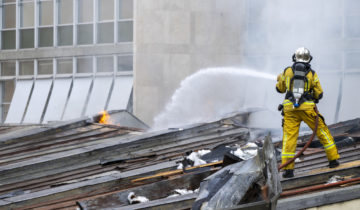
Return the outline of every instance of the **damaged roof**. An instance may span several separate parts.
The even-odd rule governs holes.
[[[5,125],[0,127],[0,209],[77,209],[101,209],[105,208],[128,209],[159,209],[182,209],[191,208],[198,195],[198,188],[204,179],[222,169],[224,152],[230,147],[236,145],[244,146],[249,140],[251,133],[255,133],[258,141],[264,140],[267,134],[266,130],[248,128],[244,126],[251,112],[235,113],[217,121],[158,131],[144,131],[148,127],[129,113],[113,112],[111,118],[125,114],[120,125],[98,124],[98,116],[44,126],[40,125],[16,126]],[[328,126],[334,135],[341,156],[339,168],[328,169],[325,154],[316,140],[296,162],[295,177],[290,179],[277,178],[281,181],[282,193],[277,203],[277,209],[293,209],[317,206],[360,198],[360,182],[351,182],[344,185],[320,188],[315,192],[310,192],[307,187],[322,185],[335,175],[342,181],[360,177],[360,161],[359,148],[360,118]],[[178,165],[184,160],[185,153],[209,148],[212,152],[205,164],[178,169]],[[131,192],[138,196],[145,197],[151,201],[130,205],[128,197]],[[305,135],[299,137],[299,150],[307,139]],[[175,196],[177,189],[186,189],[188,193]],[[312,196],[317,196],[316,201],[310,201]]]

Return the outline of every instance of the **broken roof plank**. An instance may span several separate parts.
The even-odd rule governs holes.
[[[99,209],[110,208],[117,208],[129,205],[127,198],[130,192],[132,192],[136,195],[143,196],[151,200],[155,200],[162,199],[174,194],[176,189],[181,189],[194,190],[199,188],[200,182],[205,178],[213,173],[215,171],[207,170],[206,171],[196,172],[186,174],[182,176],[167,180],[164,180],[145,185],[129,189],[123,191],[94,198],[88,199],[90,200],[79,201],[78,204],[82,209],[94,210]],[[133,205],[128,206],[132,207]]]
[[[55,133],[64,130],[85,125],[88,123],[89,118],[81,118],[74,120],[70,121],[60,122],[53,124],[47,124],[49,125],[38,127],[40,126],[33,126],[29,128],[27,128],[14,132],[7,133],[6,135],[1,135],[0,138],[0,145],[3,144],[7,144],[14,143],[28,139],[39,138],[47,135],[50,133]]]
[[[41,144],[34,143],[29,147],[20,147],[24,150],[19,150],[18,148],[14,149],[9,149],[6,153],[8,154],[0,154],[0,165],[4,165],[5,163],[9,164],[13,162],[20,162],[21,160],[25,160],[37,156],[42,156],[50,154],[57,153],[74,149],[88,146],[101,143],[102,139],[97,137],[99,135],[106,135],[115,131],[114,129],[102,128],[101,129],[97,129],[93,131],[84,133],[77,136],[73,135],[67,138],[63,138],[58,140],[51,139],[51,141],[46,141],[49,143]],[[14,153],[17,156],[13,156]]]
[[[60,168],[64,171],[84,167],[91,165],[91,161],[96,161],[103,156],[108,156],[112,154],[122,153],[126,154],[130,152],[138,150],[142,148],[150,148],[159,144],[164,145],[169,144],[172,142],[176,144],[181,143],[181,140],[187,139],[196,137],[200,133],[191,131],[187,131],[188,135],[181,135],[177,136],[178,132],[169,132],[168,135],[152,136],[154,138],[149,138],[143,139],[142,136],[124,137],[123,138],[115,137],[104,140],[103,144],[93,145],[69,151],[61,152],[54,154],[47,155],[21,162],[2,166],[0,166],[0,183],[11,183],[11,180],[16,181],[29,179],[43,176],[45,170],[47,175],[51,175],[51,171],[55,169],[54,173],[58,173]],[[240,128],[242,132],[236,134],[235,136],[248,135],[248,129]],[[194,128],[196,131],[200,130],[201,131],[207,127],[212,127],[216,125],[206,125]],[[219,137],[226,134],[226,130],[220,133],[218,129],[213,132]],[[208,137],[204,135],[197,141],[206,141]],[[32,177],[28,176],[31,171]],[[27,174],[27,177],[22,175]]]
[[[301,174],[295,177],[288,179],[283,179],[281,182],[283,189],[287,190],[290,189],[308,186],[311,185],[325,183],[331,177],[335,175],[344,176],[359,176],[360,174],[360,162],[358,161],[348,163],[340,165],[342,166],[342,167],[331,169],[327,169],[326,171],[320,170],[322,171],[311,171],[306,174]]]
[[[138,209],[157,210],[159,209],[164,210],[185,209],[189,209],[192,207],[193,203],[198,195],[197,193],[192,193],[194,194],[189,194],[170,198],[166,198],[148,202],[136,204],[130,206],[126,206],[117,208],[117,210],[134,210]]]
[[[7,201],[11,203],[1,206],[0,204],[0,208],[19,208],[31,206],[41,206],[44,201],[48,203],[51,201],[56,203],[56,200],[68,198],[69,199],[79,199],[85,196],[91,196],[103,193],[124,189],[128,188],[133,185],[131,182],[131,180],[144,176],[153,174],[165,169],[174,168],[177,164],[174,162],[166,162],[159,164],[141,168],[130,171],[124,172],[117,175],[112,175],[79,182],[52,188],[50,189],[40,191],[17,196],[5,199]]]
[[[342,202],[354,199],[360,199],[360,185],[355,185],[353,186],[345,187],[341,188],[337,188],[313,193],[309,193],[291,197],[278,200],[277,210],[286,210],[301,209],[325,205],[335,203]]]

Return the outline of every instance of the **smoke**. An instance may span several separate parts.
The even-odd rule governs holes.
[[[164,111],[157,116],[154,121],[155,127],[168,127],[197,122],[202,122],[220,118],[223,114],[249,107],[263,107],[269,110],[267,120],[263,113],[258,113],[258,117],[254,117],[253,122],[258,126],[260,122],[266,125],[271,124],[275,127],[279,127],[280,123],[274,124],[280,116],[275,115],[277,104],[281,103],[284,97],[274,90],[275,81],[262,76],[249,76],[246,72],[252,72],[260,75],[265,72],[271,75],[277,75],[282,72],[285,67],[292,65],[292,55],[298,47],[307,47],[314,58],[311,63],[313,69],[318,73],[324,93],[324,97],[318,105],[320,112],[325,116],[327,124],[359,117],[360,113],[355,104],[360,104],[360,100],[354,99],[351,95],[352,90],[360,87],[356,83],[358,75],[347,74],[347,68],[352,68],[359,74],[360,64],[357,60],[360,54],[354,38],[360,38],[360,31],[353,29],[359,26],[357,22],[360,9],[360,1],[348,0],[321,0],[317,1],[305,0],[246,0],[245,3],[246,11],[240,19],[224,19],[224,25],[235,30],[240,28],[242,32],[240,63],[236,63],[232,66],[245,66],[246,68],[239,69],[231,68],[218,68],[202,70],[183,81],[180,88],[174,94]],[[238,11],[234,9],[233,13],[238,15]],[[254,72],[247,69],[255,69]]]
[[[229,113],[242,110],[249,108],[259,107],[267,109],[273,109],[278,99],[272,101],[276,76],[272,74],[260,72],[248,69],[243,69],[227,67],[228,68],[211,68],[202,70],[190,76],[181,82],[180,88],[177,89],[170,101],[166,106],[165,110],[154,119],[154,129],[173,127],[180,127],[187,124],[212,121],[220,118]],[[277,117],[271,116],[272,121]],[[280,113],[275,113],[278,117]]]
[[[313,69],[318,73],[322,87],[324,91],[324,97],[318,105],[320,112],[325,116],[327,123],[333,123],[342,120],[347,120],[360,116],[360,112],[348,105],[352,103],[347,95],[346,88],[353,89],[355,84],[351,80],[352,76],[346,75],[346,71],[347,66],[354,66],[355,61],[355,57],[347,53],[350,48],[360,50],[350,46],[352,38],[359,37],[359,33],[354,31],[354,27],[359,27],[354,23],[357,21],[354,15],[360,11],[360,5],[359,1],[346,0],[321,0],[317,1],[303,0],[274,0],[270,1],[262,0],[247,0],[248,13],[247,16],[247,27],[244,31],[244,40],[245,45],[244,50],[244,62],[250,66],[256,66],[252,59],[262,60],[267,72],[278,74],[287,66],[292,65],[291,56],[297,48],[303,46],[309,49],[314,58],[311,64]]]

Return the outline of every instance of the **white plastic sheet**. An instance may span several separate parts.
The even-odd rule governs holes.
[[[129,101],[131,92],[133,85],[133,76],[120,76],[115,79],[115,82],[113,90],[111,94],[111,96],[107,110],[117,110],[126,109]]]
[[[66,102],[69,92],[72,80],[73,79],[55,79],[54,84],[47,109],[44,118],[43,123],[46,123],[50,121],[60,121],[65,107]]]
[[[36,80],[34,86],[34,87],[29,103],[25,116],[23,123],[40,123],[41,117],[44,111],[44,109],[49,93],[52,82],[52,79],[45,79],[41,80]]]
[[[88,116],[96,114],[104,110],[109,94],[109,93],[113,78],[111,77],[97,77],[99,78],[95,78],[93,88],[87,105],[86,114]]]
[[[81,117],[81,115],[85,107],[85,103],[88,95],[90,86],[92,81],[92,78],[78,78],[74,80],[74,81],[70,97],[67,105],[65,109],[64,115],[62,120],[68,120],[77,118]]]
[[[17,81],[14,93],[9,109],[5,122],[6,123],[21,123],[22,118],[28,101],[32,85],[33,85],[33,80],[21,80]]]

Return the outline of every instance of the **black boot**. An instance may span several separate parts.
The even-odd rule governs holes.
[[[333,161],[329,161],[329,168],[334,168],[340,165],[340,163],[336,160],[331,160]]]
[[[290,178],[294,177],[294,170],[292,169],[287,169],[289,170],[285,170],[283,174],[282,173],[283,178]]]

